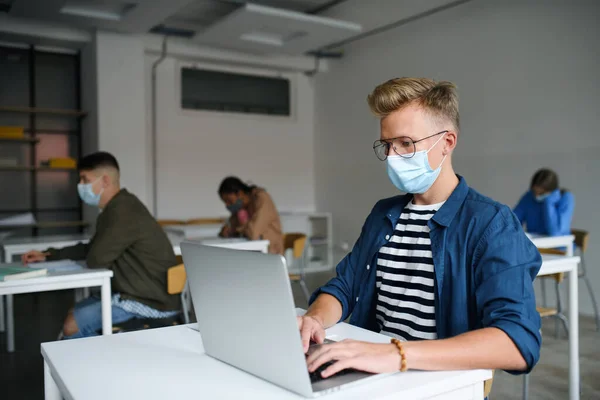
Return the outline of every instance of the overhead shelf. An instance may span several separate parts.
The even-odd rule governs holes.
[[[78,135],[78,131],[76,130],[62,129],[52,129],[36,128],[35,131],[36,134],[61,134],[74,135]],[[33,131],[30,129],[25,127],[24,132],[30,133]]]
[[[3,142],[25,143],[35,143],[39,142],[39,139],[37,138],[26,137],[18,138],[0,137],[0,141]]]
[[[83,221],[54,221],[50,222],[40,222],[33,224],[25,224],[5,225],[1,225],[0,229],[11,229],[32,228],[45,229],[54,228],[77,227],[84,227],[89,225],[89,222]]]
[[[41,212],[61,212],[78,211],[80,207],[76,206],[70,207],[46,207],[48,208],[40,207],[36,208],[36,211]],[[8,208],[6,209],[0,209],[0,214],[5,214],[26,213],[31,212],[31,208]]]
[[[86,111],[79,110],[61,109],[40,108],[20,107],[12,107],[0,106],[0,112],[24,113],[29,114],[38,114],[57,115],[64,116],[83,117],[87,115]]]
[[[42,171],[47,172],[51,171],[53,172],[64,171],[77,171],[77,168],[56,168],[40,166],[41,167],[25,166],[0,166],[0,171]]]

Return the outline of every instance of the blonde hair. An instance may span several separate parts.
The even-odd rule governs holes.
[[[457,134],[460,129],[458,95],[454,84],[447,81],[436,81],[426,78],[408,78],[404,77],[390,80],[377,86],[367,98],[371,111],[377,116],[383,118],[395,111],[414,103],[422,107],[438,122],[451,121]]]

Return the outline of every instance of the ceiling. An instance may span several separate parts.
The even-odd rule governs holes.
[[[257,53],[275,53],[302,54],[332,42],[347,38],[361,31],[360,25],[317,16],[316,13],[343,1],[319,0],[253,0],[251,4],[243,0],[0,0],[11,17],[32,19],[56,23],[89,30],[98,29],[137,34],[144,34],[148,32],[186,37],[200,44]]]
[[[0,17],[4,14],[11,18],[39,21],[89,31],[96,29],[136,34],[157,33],[185,37],[196,43],[219,48],[227,48],[256,53],[287,54],[301,54],[326,47],[333,43],[343,42],[363,32],[457,1],[453,0],[377,0],[377,7],[369,0],[251,0],[251,4],[246,0],[0,0]]]
[[[175,13],[167,17],[164,21],[164,25],[175,28],[198,31],[209,26],[214,22],[232,12],[249,1],[235,0],[226,1],[222,0],[196,0],[183,7]],[[306,13],[314,10],[318,10],[331,3],[332,4],[331,0],[255,0],[250,3],[293,11]]]
[[[130,33],[147,33],[152,27],[163,24],[177,28],[200,31],[224,16],[234,11],[248,2],[243,0],[0,0],[0,5],[5,4],[10,5],[9,16],[29,18],[53,22],[59,22],[82,28],[91,28],[111,30]],[[322,0],[253,0],[251,3],[304,13],[318,10],[327,5],[340,3],[340,1]],[[83,13],[75,14],[68,14],[60,10],[68,7],[89,10],[95,10],[98,17],[91,15],[87,16]],[[117,19],[116,15],[119,11],[122,11],[122,16]]]

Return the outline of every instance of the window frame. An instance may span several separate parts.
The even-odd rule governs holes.
[[[295,77],[293,73],[249,67],[235,66],[202,62],[178,62],[177,64],[175,80],[177,108],[182,116],[196,116],[200,114],[229,118],[250,119],[255,120],[257,119],[286,121],[295,121],[297,116],[297,90]],[[251,75],[259,77],[276,78],[282,78],[289,81],[289,95],[290,111],[289,115],[280,115],[244,112],[195,109],[184,108],[182,105],[182,75],[183,69],[190,69],[188,68],[236,74]]]

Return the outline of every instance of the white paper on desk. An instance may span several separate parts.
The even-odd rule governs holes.
[[[79,264],[72,260],[62,260],[42,262],[38,262],[29,264],[28,267],[36,269],[40,269],[44,268],[48,270],[54,272],[60,272],[81,270],[83,267]]]
[[[249,241],[245,238],[224,238],[211,236],[211,237],[188,238],[188,240],[201,242],[203,244],[208,245],[223,244],[227,244],[244,243]]]

